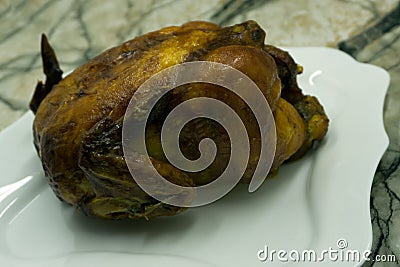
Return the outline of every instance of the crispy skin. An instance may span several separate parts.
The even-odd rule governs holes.
[[[315,96],[304,95],[298,85],[296,77],[302,72],[302,66],[297,65],[289,53],[271,45],[265,45],[264,50],[273,57],[277,65],[280,78],[282,82],[282,88],[281,97],[289,102],[296,109],[306,125],[306,136],[304,142],[294,155],[291,156],[290,159],[297,159],[301,157],[315,144],[322,140],[326,134],[328,129],[329,121],[322,106]]]
[[[205,60],[214,61],[230,65],[244,72],[258,85],[274,112],[277,128],[277,151],[273,166],[274,170],[300,150],[304,154],[315,140],[320,140],[326,133],[328,120],[317,100],[303,95],[295,82],[297,71],[289,55],[264,45],[265,33],[256,22],[249,21],[244,23],[224,28],[208,22],[190,22],[180,26],[173,26],[143,35],[106,51],[80,67],[56,84],[45,84],[52,88],[45,98],[32,100],[37,108],[33,129],[35,145],[52,188],[60,199],[74,206],[86,214],[108,219],[135,218],[148,218],[179,213],[185,209],[160,203],[143,192],[130,176],[122,151],[121,136],[122,121],[128,103],[139,86],[153,75],[170,66],[188,61]],[[216,86],[205,84],[194,84],[180,87],[169,96],[168,101],[160,104],[150,123],[147,138],[151,160],[161,174],[174,183],[186,186],[206,184],[222,171],[229,158],[229,139],[223,129],[213,122],[201,120],[192,122],[196,131],[184,129],[181,135],[182,150],[188,157],[196,158],[198,142],[205,137],[212,137],[219,147],[216,161],[205,171],[198,173],[185,173],[168,164],[163,154],[157,133],[161,126],[160,122],[176,104],[192,97],[203,96],[218,98],[233,107],[245,123],[251,142],[250,160],[242,181],[248,182],[258,161],[260,138],[256,121],[248,107],[237,97]],[[146,169],[138,162],[136,167],[146,175]],[[190,196],[180,196],[190,201]],[[53,80],[50,73],[47,80]]]

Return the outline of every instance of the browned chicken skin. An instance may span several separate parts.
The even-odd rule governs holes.
[[[59,198],[89,215],[110,219],[133,218],[148,218],[179,213],[185,209],[158,202],[142,191],[132,178],[126,165],[121,144],[121,131],[123,119],[128,103],[139,86],[153,75],[166,68],[184,62],[202,60],[213,61],[229,65],[248,75],[259,87],[274,113],[277,135],[277,145],[272,170],[276,170],[286,160],[303,155],[315,142],[320,140],[326,135],[328,120],[323,109],[315,97],[303,95],[296,82],[299,67],[287,53],[275,47],[264,44],[265,32],[252,20],[244,23],[224,28],[208,22],[190,22],[180,26],[169,27],[138,37],[106,51],[75,70],[62,79],[56,58],[46,39],[42,40],[42,54],[46,83],[39,82],[30,106],[36,115],[33,127],[35,145],[52,188]],[[249,163],[241,181],[249,183],[259,158],[260,138],[258,125],[250,110],[240,98],[215,85],[207,84],[193,84],[177,88],[159,108],[148,127],[147,141],[152,163],[165,178],[177,184],[188,186],[201,185],[212,181],[226,166],[230,151],[229,139],[223,129],[211,121],[197,120],[191,124],[195,131],[184,128],[181,134],[181,147],[186,156],[196,158],[198,151],[197,147],[200,140],[206,137],[212,138],[218,146],[217,158],[207,170],[197,173],[185,173],[168,164],[163,154],[159,139],[160,121],[168,110],[178,103],[194,97],[205,96],[219,99],[232,106],[245,123],[251,146]],[[147,175],[144,167],[142,175]]]

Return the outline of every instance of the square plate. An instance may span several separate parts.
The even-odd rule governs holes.
[[[296,261],[294,251],[315,250],[316,255],[326,257],[316,265],[352,266],[361,264],[363,260],[331,259],[322,251],[332,249],[342,253],[354,250],[362,252],[371,248],[372,236],[369,208],[370,189],[377,165],[388,144],[388,139],[383,126],[382,114],[384,99],[389,82],[389,75],[381,68],[360,63],[338,50],[318,47],[304,48],[287,48],[297,62],[303,65],[305,72],[298,77],[300,85],[306,93],[317,96],[325,108],[331,122],[328,134],[318,148],[299,160],[282,166],[276,177],[269,179],[254,193],[248,193],[246,185],[240,185],[222,199],[210,205],[191,209],[177,216],[156,219],[151,221],[105,221],[83,216],[70,207],[61,203],[53,194],[44,175],[32,141],[32,129],[33,114],[29,112],[15,123],[0,133],[0,169],[2,173],[0,185],[0,266],[9,266],[160,266],[262,266],[269,265],[278,266]],[[284,250],[289,253],[279,259],[277,254],[269,255],[272,250]],[[300,266],[309,266],[310,262],[304,261],[298,260]],[[267,255],[265,261],[259,260]]]

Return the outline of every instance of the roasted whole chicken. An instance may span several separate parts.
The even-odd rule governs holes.
[[[241,71],[253,80],[267,100],[275,119],[277,143],[271,172],[275,172],[283,162],[301,157],[326,135],[329,121],[322,106],[315,97],[303,94],[296,81],[296,76],[302,72],[302,67],[296,64],[288,53],[274,46],[265,44],[265,32],[255,21],[248,21],[231,27],[223,27],[207,22],[191,22],[178,26],[167,27],[127,41],[102,53],[76,69],[64,78],[53,50],[43,34],[41,50],[46,81],[37,84],[30,106],[36,116],[33,125],[34,143],[51,187],[59,199],[72,205],[85,214],[107,219],[146,218],[177,214],[185,209],[163,203],[146,194],[135,182],[127,168],[121,142],[121,129],[126,108],[136,89],[153,75],[166,68],[180,63],[192,61],[211,61],[226,64]],[[259,158],[260,142],[259,127],[251,111],[240,98],[218,86],[207,84],[196,84],[177,87],[157,105],[147,125],[146,142],[152,163],[160,174],[173,183],[185,186],[194,186],[207,184],[220,174],[229,161],[230,151],[229,137],[221,125],[209,120],[194,120],[181,131],[180,146],[184,155],[191,159],[199,157],[198,144],[205,137],[213,139],[217,145],[218,150],[215,160],[206,170],[195,173],[182,171],[171,165],[163,154],[159,134],[164,119],[174,106],[188,99],[203,96],[216,98],[230,105],[245,123],[251,149],[247,168],[241,180],[245,183],[249,182]]]

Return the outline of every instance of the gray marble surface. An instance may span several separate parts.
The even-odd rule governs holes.
[[[61,66],[65,70],[73,69],[107,48],[138,35],[168,25],[178,25],[190,20],[208,20],[224,25],[228,25],[250,19],[255,20],[268,31],[267,38],[269,43],[281,46],[324,46],[335,47],[348,53],[360,61],[381,66],[390,73],[391,81],[385,102],[384,113],[385,127],[390,139],[389,147],[383,157],[374,178],[371,195],[371,213],[373,229],[373,255],[396,255],[398,261],[389,263],[369,262],[363,266],[400,266],[400,261],[400,79],[400,2],[396,0],[327,0],[323,1],[307,0],[201,0],[197,1],[181,0],[148,1],[144,0],[105,1],[83,0],[64,1],[52,0],[15,0],[0,0],[0,130],[11,124],[28,110],[28,104],[37,80],[43,78],[39,53],[40,33],[46,33],[57,52]]]

